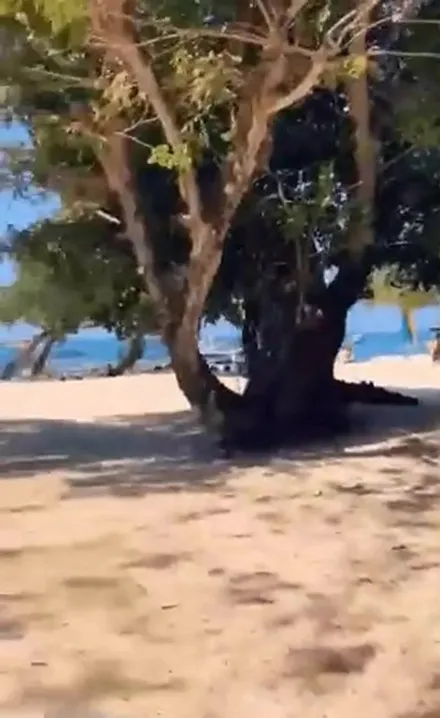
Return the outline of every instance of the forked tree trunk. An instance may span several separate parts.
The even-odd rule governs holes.
[[[48,334],[45,330],[39,334],[35,335],[30,341],[26,343],[24,347],[19,350],[14,358],[5,365],[1,377],[2,380],[10,380],[25,368],[28,366],[34,353],[37,349],[41,342],[45,340]]]
[[[122,375],[126,372],[133,368],[137,361],[138,361],[142,358],[145,346],[145,341],[143,332],[137,332],[129,341],[128,348],[119,361],[115,366],[110,368],[108,374],[113,377]]]
[[[196,342],[198,326],[207,292],[206,288],[199,293],[200,301],[190,296],[178,327],[169,345],[178,382],[191,404],[200,408],[204,423],[209,423],[213,405],[219,416],[214,428],[221,427],[222,434],[242,446],[258,446],[276,444],[293,437],[331,431],[345,423],[342,395],[334,378],[334,362],[344,339],[347,312],[359,296],[366,278],[365,255],[372,240],[372,209],[374,201],[376,174],[376,161],[374,141],[371,131],[367,76],[365,72],[348,80],[346,89],[351,113],[355,123],[354,152],[358,177],[356,196],[365,211],[361,221],[351,222],[346,262],[325,297],[320,311],[313,310],[309,317],[295,323],[295,313],[286,306],[286,317],[290,319],[290,327],[286,324],[287,339],[279,337],[280,346],[255,369],[257,376],[252,378],[242,400],[222,390],[200,358]],[[369,20],[368,12],[361,10],[350,49],[354,62],[366,56],[366,30]],[[211,282],[215,273],[200,265],[198,276],[187,277],[190,293],[197,284]],[[247,336],[249,343],[255,346],[254,337]],[[274,320],[270,315],[266,324],[270,326]],[[361,9],[363,0],[357,0]]]
[[[260,61],[249,71],[237,102],[230,151],[219,172],[218,181],[208,197],[201,192],[196,167],[192,165],[179,173],[177,184],[185,209],[180,218],[188,231],[190,253],[184,287],[180,293],[181,307],[170,307],[170,297],[157,277],[150,223],[140,207],[136,177],[130,157],[132,142],[121,133],[110,132],[111,138],[101,156],[101,162],[111,190],[118,195],[124,218],[125,230],[132,243],[139,265],[159,314],[164,339],[169,349],[178,384],[193,407],[198,409],[205,424],[223,425],[225,412],[236,415],[243,400],[221,384],[200,356],[197,344],[199,325],[208,293],[221,260],[224,242],[238,208],[256,176],[266,169],[271,142],[271,129],[275,116],[284,109],[302,100],[320,80],[327,62],[326,52],[319,52],[307,61],[296,82],[292,83],[292,73],[285,54],[285,26],[295,18],[293,6],[285,19],[280,16],[279,31],[271,35],[261,54]],[[113,0],[111,11],[97,0],[90,2],[91,23],[94,33],[106,46],[106,58],[115,60],[119,71],[121,63],[136,83],[140,92],[147,97],[160,123],[166,142],[174,153],[180,153],[185,138],[172,102],[168,101],[149,55],[141,50],[136,25],[130,19],[132,3],[121,0]]]
[[[31,377],[36,378],[40,376],[43,372],[46,366],[51,352],[57,340],[54,336],[50,335],[44,339],[44,343],[42,348],[40,352],[33,363],[31,369]]]
[[[190,255],[185,283],[175,304],[158,277],[149,222],[138,205],[136,178],[126,147],[130,141],[113,132],[101,159],[111,190],[117,193],[123,214],[126,234],[132,241],[139,265],[161,317],[163,336],[168,347],[178,383],[191,405],[199,410],[203,422],[224,436],[229,435],[239,443],[258,442],[263,435],[295,432],[316,421],[328,425],[335,416],[338,394],[333,375],[334,361],[343,339],[348,304],[332,304],[331,291],[319,312],[296,324],[293,314],[286,344],[278,356],[270,357],[271,368],[265,363],[266,376],[250,382],[249,389],[242,398],[227,389],[209,370],[198,350],[198,332],[205,301],[221,259],[223,244],[240,203],[257,175],[267,165],[272,121],[279,112],[302,100],[321,79],[329,58],[323,48],[306,61],[307,68],[291,86],[292,64],[287,61],[285,29],[302,9],[304,3],[286,3],[273,3],[266,22],[271,28],[267,44],[254,71],[247,76],[243,94],[238,100],[231,150],[220,175],[219,188],[210,198],[202,197],[195,168],[191,167],[178,175],[178,186],[185,210],[180,218],[187,229],[190,240]],[[167,102],[150,57],[141,51],[135,25],[128,22],[130,8],[124,0],[114,0],[112,14],[98,1],[91,3],[91,19],[95,36],[103,39],[109,55],[126,68],[143,94],[148,97],[162,128],[167,143],[174,152],[182,148],[183,136],[173,106]],[[347,92],[352,115],[356,123],[355,157],[358,168],[358,198],[368,212],[374,199],[375,165],[372,155],[367,81],[365,76],[347,81]],[[347,264],[356,274],[372,236],[370,217],[351,228]],[[349,50],[354,60],[365,56],[365,35],[371,3],[357,0],[358,24]],[[278,35],[276,18],[281,11],[286,12]]]

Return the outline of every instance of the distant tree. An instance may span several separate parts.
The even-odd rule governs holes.
[[[115,371],[119,373],[130,368],[140,357],[141,336],[157,328],[151,306],[138,276],[132,255],[124,247],[110,241],[106,233],[108,226],[106,221],[81,219],[74,221],[61,217],[43,222],[30,229],[12,236],[8,246],[8,256],[16,261],[17,275],[14,283],[0,292],[0,321],[9,325],[21,321],[35,326],[41,341],[26,347],[6,369],[6,376],[23,365],[23,357],[28,357],[30,350],[34,355],[42,342],[44,346],[37,355],[30,374],[37,375],[42,372],[51,350],[56,342],[86,326],[101,326],[115,333],[119,339],[129,339],[138,349],[137,353],[131,350]]]
[[[142,358],[145,346],[145,341],[144,334],[140,328],[129,340],[126,350],[121,356],[119,360],[115,366],[109,367],[109,376],[120,376],[129,370]]]
[[[406,336],[410,341],[414,342],[416,338],[416,330],[415,325],[414,312],[422,308],[439,304],[440,300],[440,295],[437,289],[410,288],[402,284],[399,280],[399,267],[392,266],[373,273],[370,282],[371,297],[368,301],[374,304],[388,305],[396,307],[400,310],[402,318],[402,327]]]

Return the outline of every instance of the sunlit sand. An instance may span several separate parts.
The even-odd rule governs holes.
[[[422,407],[356,410],[352,435],[329,445],[281,453],[266,461],[217,459],[209,441],[200,435],[171,374],[160,374],[66,382],[13,383],[0,385],[0,716],[11,718],[75,717],[138,718],[393,718],[433,718],[440,715],[440,603],[439,599],[440,453],[440,369],[422,357],[337,366],[340,376],[392,386],[422,396]]]

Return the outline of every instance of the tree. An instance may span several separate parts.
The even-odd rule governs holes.
[[[266,438],[271,441],[336,422],[344,393],[333,377],[333,364],[344,336],[347,311],[363,291],[371,268],[397,249],[378,242],[385,222],[377,213],[378,193],[385,197],[381,173],[385,152],[396,152],[384,138],[392,123],[377,129],[370,109],[382,73],[399,77],[399,72],[380,65],[381,47],[374,45],[370,26],[387,26],[383,48],[399,41],[402,18],[396,20],[393,5],[373,0],[334,3],[281,0],[226,2],[207,23],[205,3],[187,1],[158,3],[90,0],[78,4],[5,0],[9,31],[4,44],[6,84],[19,88],[13,111],[31,126],[36,149],[32,158],[32,175],[45,187],[59,190],[65,204],[93,212],[104,209],[115,233],[130,242],[172,360],[178,383],[204,421],[241,446]],[[207,303],[214,301],[216,284],[228,286],[257,361],[249,362],[250,376],[244,397],[232,393],[209,371],[197,348],[198,329]],[[294,167],[282,168],[276,145],[277,135],[287,126],[297,129],[316,97],[323,108],[333,106],[331,139],[320,155],[303,148]],[[270,274],[257,283],[258,264],[254,256],[249,272],[242,262],[249,252],[260,259]],[[241,252],[242,259],[227,278],[223,269]],[[324,269],[335,266],[335,279],[327,286]],[[30,171],[25,160],[21,171]],[[283,169],[292,170],[285,180]]]
[[[369,301],[375,304],[386,304],[397,307],[400,310],[402,318],[402,328],[406,338],[414,342],[416,334],[414,319],[414,312],[419,309],[437,304],[439,300],[438,290],[433,289],[427,290],[420,287],[416,288],[410,288],[399,283],[398,279],[399,273],[399,268],[391,266],[378,271],[374,272],[370,280],[371,298]]]
[[[48,335],[45,339],[42,347],[39,353],[36,357],[32,365],[31,370],[31,377],[36,378],[40,376],[44,371],[46,367],[51,351],[58,341],[56,337],[52,335]]]
[[[114,367],[110,367],[108,372],[109,376],[119,376],[131,369],[132,369],[136,362],[142,358],[145,346],[144,332],[140,328],[130,339],[128,343],[128,347]]]
[[[39,332],[30,341],[23,343],[14,357],[6,363],[2,370],[1,377],[2,380],[9,380],[22,371],[31,363],[35,352],[44,340],[48,339],[45,332]]]
[[[80,220],[74,221],[61,215],[12,236],[6,248],[8,257],[16,262],[17,274],[15,282],[0,292],[0,320],[7,325],[22,321],[37,327],[37,337],[5,368],[5,378],[9,378],[27,362],[31,355],[36,355],[30,374],[35,377],[42,372],[52,348],[68,334],[74,334],[83,326],[100,326],[116,333],[119,339],[130,339],[131,349],[121,363],[113,369],[116,374],[129,369],[140,356],[143,334],[156,328],[149,300],[142,288],[132,256],[125,247],[108,236],[108,224],[104,221],[82,215]]]

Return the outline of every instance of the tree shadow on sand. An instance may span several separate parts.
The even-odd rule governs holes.
[[[228,460],[223,457],[212,440],[200,431],[191,412],[138,416],[118,417],[90,422],[37,419],[0,421],[0,479],[14,479],[57,470],[65,471],[70,496],[76,496],[109,493],[120,496],[140,495],[150,491],[209,490],[223,485],[233,469],[257,466],[272,471],[290,471],[294,474],[309,461],[343,460],[347,457],[357,457],[406,455],[418,456],[420,460],[437,464],[438,445],[424,435],[414,438],[414,432],[424,432],[440,425],[440,394],[431,392],[425,395],[421,407],[369,408],[355,411],[353,430],[349,435],[327,442],[279,452],[270,456],[235,456]],[[398,439],[395,445],[384,445],[385,440]]]
[[[190,412],[180,412],[171,414],[149,414],[143,417],[115,417],[103,421],[89,422],[37,419],[0,422],[0,477],[4,479],[21,477],[59,470],[65,471],[72,496],[107,491],[115,495],[134,495],[154,490],[202,489],[215,485],[228,470],[228,463],[215,455],[211,443],[199,430]]]

